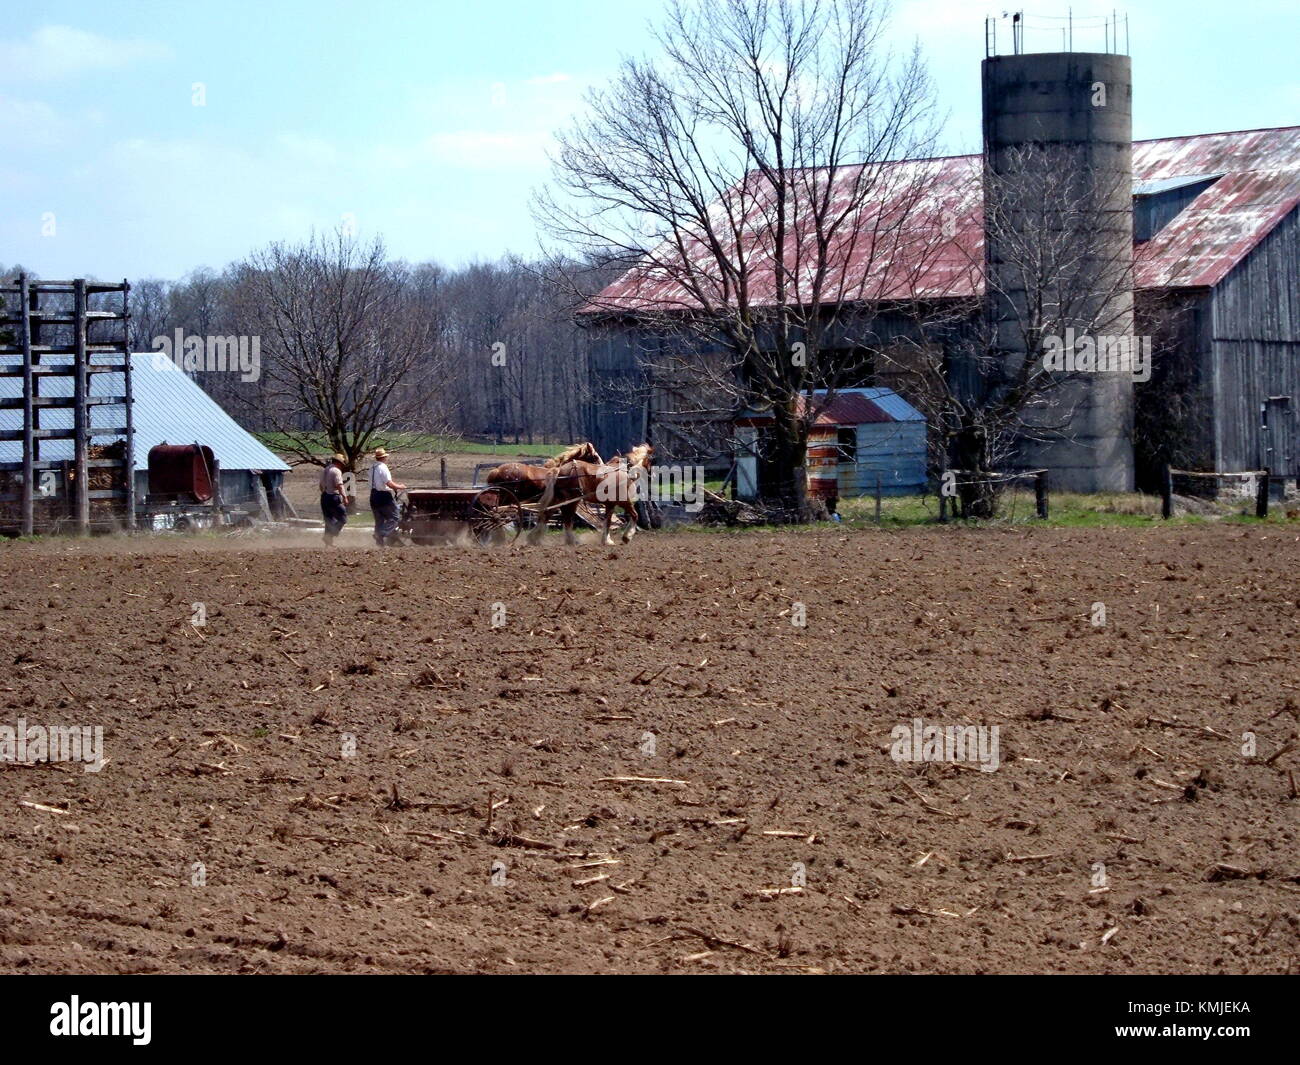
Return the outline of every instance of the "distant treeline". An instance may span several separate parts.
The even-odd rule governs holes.
[[[582,274],[592,284],[617,270],[509,257],[450,270],[433,262],[389,264],[405,294],[391,303],[393,315],[410,315],[426,348],[405,374],[404,392],[412,387],[423,393],[426,401],[401,407],[408,412],[386,430],[449,433],[507,442],[573,441],[584,436],[591,335],[574,323],[573,275]],[[295,289],[267,284],[266,271],[272,259],[263,251],[220,271],[200,268],[179,279],[133,279],[130,295],[132,351],[172,351],[178,329],[185,338],[258,337],[277,309],[265,305],[277,292]],[[301,365],[277,374],[274,361],[284,346],[263,335],[258,348],[262,365],[255,381],[245,373],[204,368],[190,371],[195,380],[245,427],[266,432],[289,427],[307,432],[318,427],[309,402],[298,405],[285,381],[307,381]],[[321,293],[311,320],[329,322],[329,289],[308,284],[304,289]],[[16,276],[22,267],[0,268],[0,277]],[[375,363],[385,366],[387,353],[376,350]]]

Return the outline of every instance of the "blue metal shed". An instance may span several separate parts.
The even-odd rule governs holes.
[[[882,387],[837,389],[827,401],[825,391],[813,393],[812,403],[819,408],[812,431],[821,440],[836,439],[839,447],[837,478],[840,497],[851,497],[874,493],[878,476],[883,495],[908,495],[922,492],[926,482],[927,452],[927,428],[925,416],[894,391]],[[752,411],[737,419],[737,495],[746,500],[760,496],[762,436],[771,419],[765,413]]]

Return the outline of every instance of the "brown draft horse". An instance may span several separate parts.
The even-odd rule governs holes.
[[[631,449],[626,457],[619,458],[608,464],[577,459],[562,461],[550,470],[543,494],[538,501],[538,508],[543,514],[558,499],[567,544],[575,543],[573,524],[578,505],[583,502],[594,505],[604,504],[605,514],[602,545],[612,545],[610,530],[615,507],[624,511],[625,523],[622,542],[628,544],[637,530],[636,502],[647,493],[640,482],[649,478],[654,448],[646,443]],[[545,526],[541,521],[535,534]]]
[[[520,503],[536,503],[545,491],[548,479],[558,467],[575,460],[598,464],[602,464],[602,460],[593,445],[587,441],[568,448],[539,466],[514,461],[505,463],[490,470],[485,479],[487,484],[508,489]]]

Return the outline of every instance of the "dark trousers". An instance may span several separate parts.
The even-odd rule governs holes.
[[[347,520],[347,512],[340,493],[322,493],[320,498],[322,512],[325,524],[325,538],[327,542],[332,541],[341,531]]]
[[[372,490],[370,494],[370,506],[374,515],[375,528],[374,537],[377,544],[385,546],[395,542],[391,539],[397,531],[400,519],[395,495],[389,491]]]

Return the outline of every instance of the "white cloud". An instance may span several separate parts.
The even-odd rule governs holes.
[[[433,134],[425,143],[436,160],[468,167],[496,167],[524,168],[544,162],[545,152],[552,142],[552,134],[548,131],[531,130],[504,132],[466,130]]]
[[[12,148],[50,147],[62,141],[66,125],[52,106],[40,101],[26,101],[0,95],[0,141]]]
[[[23,40],[0,40],[0,79],[19,81],[53,81],[98,71],[120,69],[136,63],[164,60],[171,57],[171,50],[161,43],[140,39],[115,39],[67,26],[51,25],[39,28]]]
[[[534,77],[526,79],[525,84],[538,86],[565,83],[571,81],[571,76],[565,73],[558,72],[552,74]]]

